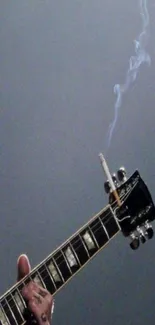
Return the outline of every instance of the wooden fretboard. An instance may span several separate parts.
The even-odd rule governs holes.
[[[113,210],[110,205],[108,205],[96,215],[78,231],[36,267],[31,272],[31,273],[22,280],[16,284],[0,298],[0,325],[21,325],[25,323],[24,312],[26,305],[22,297],[21,292],[22,288],[30,281],[34,281],[40,284],[45,288],[53,295],[59,290],[77,273],[103,248],[120,229],[120,227],[117,221]]]

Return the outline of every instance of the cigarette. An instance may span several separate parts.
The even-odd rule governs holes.
[[[105,159],[102,153],[100,153],[99,156],[101,164],[102,167],[104,171],[108,181],[109,181],[110,186],[113,194],[118,204],[118,206],[121,206],[121,201],[117,191],[111,175],[107,164]]]

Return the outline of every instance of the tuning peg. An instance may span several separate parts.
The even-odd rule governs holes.
[[[131,249],[134,250],[138,249],[138,248],[140,244],[139,237],[134,235],[135,234],[131,234],[131,238],[132,240],[130,244]]]
[[[114,174],[116,173],[112,174],[112,179],[116,187],[118,186],[118,180],[116,174]]]
[[[146,235],[148,239],[152,239],[152,238],[154,234],[154,232],[152,227],[147,221],[144,226],[146,230],[145,232],[145,236]]]
[[[152,239],[152,238],[154,235],[154,231],[152,227],[151,227],[149,228],[148,228],[146,232],[146,237],[147,235],[148,239]]]
[[[142,245],[143,244],[146,242],[145,234],[143,230],[141,230],[143,229],[138,226],[137,229],[138,234],[139,232],[139,237],[141,241]]]
[[[134,238],[130,244],[131,249],[134,250],[138,249],[139,245],[140,245],[139,238],[137,237],[135,237],[135,240]]]
[[[121,182],[125,182],[127,180],[126,173],[127,175],[125,167],[120,167],[118,171],[117,172],[117,176],[119,181]]]
[[[106,193],[109,194],[110,193],[110,189],[111,189],[109,181],[107,180],[104,184],[104,188]]]
[[[142,234],[140,234],[140,239],[142,244],[144,244],[146,241],[146,239],[144,235]]]

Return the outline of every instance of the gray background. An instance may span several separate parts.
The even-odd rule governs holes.
[[[115,97],[113,93],[114,83],[123,83],[130,56],[134,53],[133,41],[141,30],[141,22],[137,1],[109,0],[58,0],[54,1],[44,0],[1,0],[0,5],[0,148],[1,156],[0,179],[0,213],[1,217],[0,230],[0,258],[1,272],[0,293],[5,291],[16,281],[16,260],[19,254],[24,252],[28,254],[33,267],[38,263],[97,212],[108,202],[103,188],[104,178],[98,159],[98,153],[105,150],[105,140],[109,124],[113,118]],[[98,324],[154,324],[155,308],[155,288],[154,284],[155,258],[154,250],[155,239],[147,243],[136,252],[131,251],[125,238],[120,234],[77,276],[56,296],[56,305],[53,324],[87,325]],[[150,17],[150,37],[148,49],[152,59],[152,67],[142,66],[136,82],[125,95],[116,129],[108,155],[108,160],[111,170],[115,171],[122,164],[126,166],[129,174],[138,167],[147,183],[155,200],[155,183],[154,172],[155,150],[154,144],[155,90],[154,76],[155,70],[155,25],[154,21],[155,5],[153,0],[148,2]]]

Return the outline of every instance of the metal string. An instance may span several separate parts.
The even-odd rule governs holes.
[[[103,216],[103,220],[100,218],[101,221],[95,219],[93,219],[97,221],[94,226],[93,225],[91,229],[92,231],[94,227],[95,229],[93,233],[94,235],[98,230],[102,228],[104,229],[103,226],[104,224],[105,225],[113,218],[114,218],[112,214],[111,216],[111,211],[108,210],[107,212],[108,213]],[[43,262],[36,269],[31,271],[24,280],[23,282],[21,279],[21,283],[17,283],[17,288],[21,285],[28,279],[30,279],[31,282],[31,279],[32,275],[36,272],[39,267],[44,266],[44,268],[42,271],[37,273],[41,275],[42,272],[46,270],[48,273],[46,265],[45,267]],[[11,303],[8,307],[9,300],[10,302],[13,298],[11,297],[10,301],[8,298],[7,302],[1,307],[8,309],[13,307],[15,303],[11,305]],[[55,258],[55,262],[57,263],[58,268],[64,262],[64,258],[63,260],[61,260],[61,256],[57,257],[59,258]],[[5,295],[2,296],[0,300],[1,302],[4,298],[5,299],[16,289],[14,288]],[[119,198],[123,201],[129,194],[133,189],[133,188],[130,190]],[[111,205],[111,206],[114,210],[118,207],[117,205],[117,201],[114,201]],[[69,242],[70,244],[70,240],[74,238],[74,236],[78,235],[78,233],[76,233],[73,237],[65,242],[64,245],[65,247]],[[80,245],[76,247],[75,252],[76,254],[76,250],[82,246],[81,243]],[[46,261],[46,264],[52,257],[51,255]],[[43,282],[47,277],[47,276],[43,277],[42,278]],[[76,275],[76,272],[72,274],[71,273],[71,278],[75,273]],[[84,227],[88,225],[89,227],[89,221]],[[101,224],[97,228],[96,227],[97,224]],[[107,242],[111,239],[107,237]],[[91,257],[92,256],[88,257],[88,262]],[[19,288],[18,290],[20,293],[21,295],[21,291]],[[55,253],[60,250],[59,249],[59,247],[58,249]],[[5,312],[7,316],[7,309]],[[74,242],[77,243],[78,241],[78,240]],[[105,219],[108,217],[109,217],[107,220]],[[97,216],[100,217],[100,214]],[[82,267],[81,265],[79,269]],[[64,281],[64,283],[62,285],[66,283]],[[102,226],[102,223],[103,221],[103,225]],[[97,249],[98,250],[101,248]],[[60,261],[59,263],[57,262]]]

